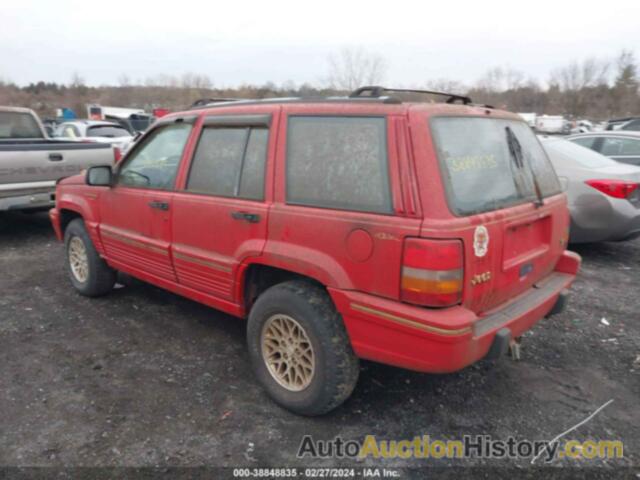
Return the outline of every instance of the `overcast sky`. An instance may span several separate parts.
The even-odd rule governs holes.
[[[397,85],[418,85],[435,78],[447,78],[472,83],[491,66],[509,66],[540,80],[546,80],[550,71],[571,61],[589,56],[614,57],[622,48],[633,49],[640,57],[640,0],[619,0],[608,2],[542,0],[530,1],[455,0],[431,2],[383,2],[390,8],[376,7],[375,1],[331,0],[264,1],[233,0],[196,2],[191,0],[168,1],[112,0],[101,2],[86,0],[4,1],[0,13],[0,78],[22,84],[41,80],[68,83],[75,71],[91,85],[115,84],[123,74],[135,81],[162,74],[179,76],[187,72],[209,75],[215,86],[288,81],[317,83],[328,75],[328,55],[345,47],[361,47],[380,53],[388,63],[386,83]]]

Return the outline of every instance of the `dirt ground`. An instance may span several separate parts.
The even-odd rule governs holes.
[[[593,467],[605,477],[625,466],[634,478],[640,465],[640,240],[575,248],[584,258],[583,270],[572,291],[567,312],[539,323],[524,339],[521,361],[482,362],[452,375],[426,375],[364,362],[358,385],[351,399],[333,413],[316,419],[295,416],[273,404],[253,379],[246,350],[244,322],[143,283],[131,280],[102,299],[87,299],[76,294],[63,271],[63,248],[55,239],[45,214],[0,216],[0,466],[162,466],[292,467],[345,465],[385,465],[391,467],[453,466],[528,467],[530,459],[500,460],[338,460],[295,458],[303,436],[309,434],[320,440],[338,436],[361,441],[368,433],[387,439],[407,439],[428,434],[433,438],[457,439],[466,434],[547,441],[572,426],[612,398],[613,402],[592,420],[567,436],[578,440],[618,439],[624,442],[623,460],[555,460],[551,466]]]

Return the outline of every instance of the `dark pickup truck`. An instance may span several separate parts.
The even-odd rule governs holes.
[[[73,175],[88,167],[98,165],[110,165],[114,163],[115,155],[113,147],[108,144],[54,140],[47,137],[45,129],[36,114],[31,110],[23,108],[7,107],[0,106],[0,211],[13,210],[33,210],[48,209],[54,205],[55,184],[59,179]]]

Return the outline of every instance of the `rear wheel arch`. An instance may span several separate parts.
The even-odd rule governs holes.
[[[247,315],[253,305],[259,296],[268,289],[278,284],[294,280],[301,280],[321,288],[326,291],[326,286],[318,279],[289,270],[258,263],[252,263],[245,268],[239,282],[242,287],[240,293],[242,296],[241,301],[245,308]]]

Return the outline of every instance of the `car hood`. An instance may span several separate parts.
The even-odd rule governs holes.
[[[58,183],[58,185],[74,185],[85,184],[85,171],[83,171],[78,174],[68,177],[61,179]]]

